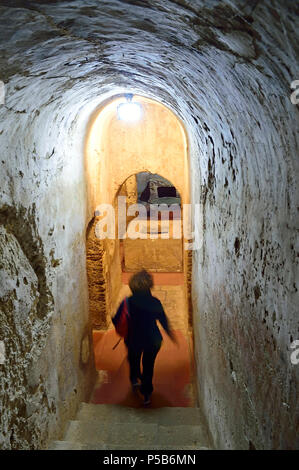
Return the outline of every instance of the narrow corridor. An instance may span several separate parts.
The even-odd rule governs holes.
[[[298,286],[299,142],[299,16],[297,0],[0,0],[0,450],[40,450],[56,443],[57,448],[118,448],[117,440],[128,428],[119,426],[127,420],[138,434],[141,418],[149,421],[138,445],[158,447],[157,432],[162,432],[165,446],[235,450],[299,450],[299,290]],[[153,408],[146,410],[129,389],[128,366],[123,343],[112,349],[117,340],[110,319],[128,288],[128,277],[141,267],[154,272],[154,293],[161,301],[179,340],[179,349],[166,336],[155,366]],[[161,224],[167,208],[160,211],[161,221],[152,233],[147,214],[158,199],[178,204],[171,218],[172,232],[182,225],[183,238],[162,239],[167,230]],[[137,211],[144,223],[136,239]]]
[[[120,450],[164,449],[199,450],[212,449],[212,444],[205,419],[197,404],[194,375],[193,346],[192,332],[188,324],[188,310],[183,281],[183,273],[153,273],[155,286],[151,291],[162,303],[179,345],[174,344],[160,327],[164,339],[156,360],[153,383],[154,389],[150,408],[143,408],[141,395],[133,393],[129,379],[129,367],[126,357],[127,352],[123,340],[118,344],[119,338],[112,324],[106,331],[94,330],[93,337],[95,364],[97,371],[97,380],[89,403],[82,403],[75,419],[68,424],[63,440],[51,442],[50,449],[57,450]],[[118,302],[131,293],[127,283],[131,273],[122,272],[123,285],[118,296]]]

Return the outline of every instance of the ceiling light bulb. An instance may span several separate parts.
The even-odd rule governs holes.
[[[138,121],[141,117],[142,113],[142,108],[140,104],[135,102],[127,102],[119,104],[117,108],[117,112],[118,118],[124,121],[129,122],[134,122]]]

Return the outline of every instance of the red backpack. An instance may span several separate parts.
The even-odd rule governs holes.
[[[122,310],[121,311],[117,321],[115,325],[115,329],[116,331],[121,337],[126,338],[128,334],[128,324],[129,316],[128,301],[127,297],[126,297],[123,302]]]

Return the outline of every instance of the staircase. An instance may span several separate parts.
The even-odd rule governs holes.
[[[183,407],[143,408],[131,408],[118,405],[92,404],[82,403],[78,412],[76,420],[70,421],[63,440],[52,442],[48,450],[206,450],[212,448],[208,431],[199,408]]]

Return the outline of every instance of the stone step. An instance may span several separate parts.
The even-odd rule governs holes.
[[[62,440],[64,441],[54,441],[48,449],[49,450],[113,450],[161,450],[200,450],[211,450],[210,448],[201,446],[202,447],[188,445],[184,446],[180,445],[173,446],[165,445],[139,445],[137,449],[136,444],[126,445],[113,445],[106,443],[84,443]]]
[[[55,450],[185,450],[207,450],[211,448],[210,441],[203,417],[199,408],[168,407],[156,408],[133,408],[117,405],[113,405],[82,403],[75,420],[70,421],[63,440],[53,442],[48,449]]]
[[[84,421],[97,420],[102,423],[150,423],[170,426],[183,424],[188,425],[199,425],[203,422],[203,418],[199,408],[179,407],[147,408],[131,408],[118,405],[99,405],[86,403],[82,403],[78,412],[76,419]]]
[[[90,420],[75,420],[70,422],[65,437],[66,441],[78,442],[84,444],[108,444],[109,446],[117,446],[118,449],[133,445],[136,450],[142,447],[155,446],[169,446],[173,447],[182,446],[190,446],[194,448],[203,447],[209,447],[209,440],[208,435],[203,426],[197,425],[180,424],[167,426],[155,423],[133,422],[112,424],[107,421],[103,422],[92,419]]]

